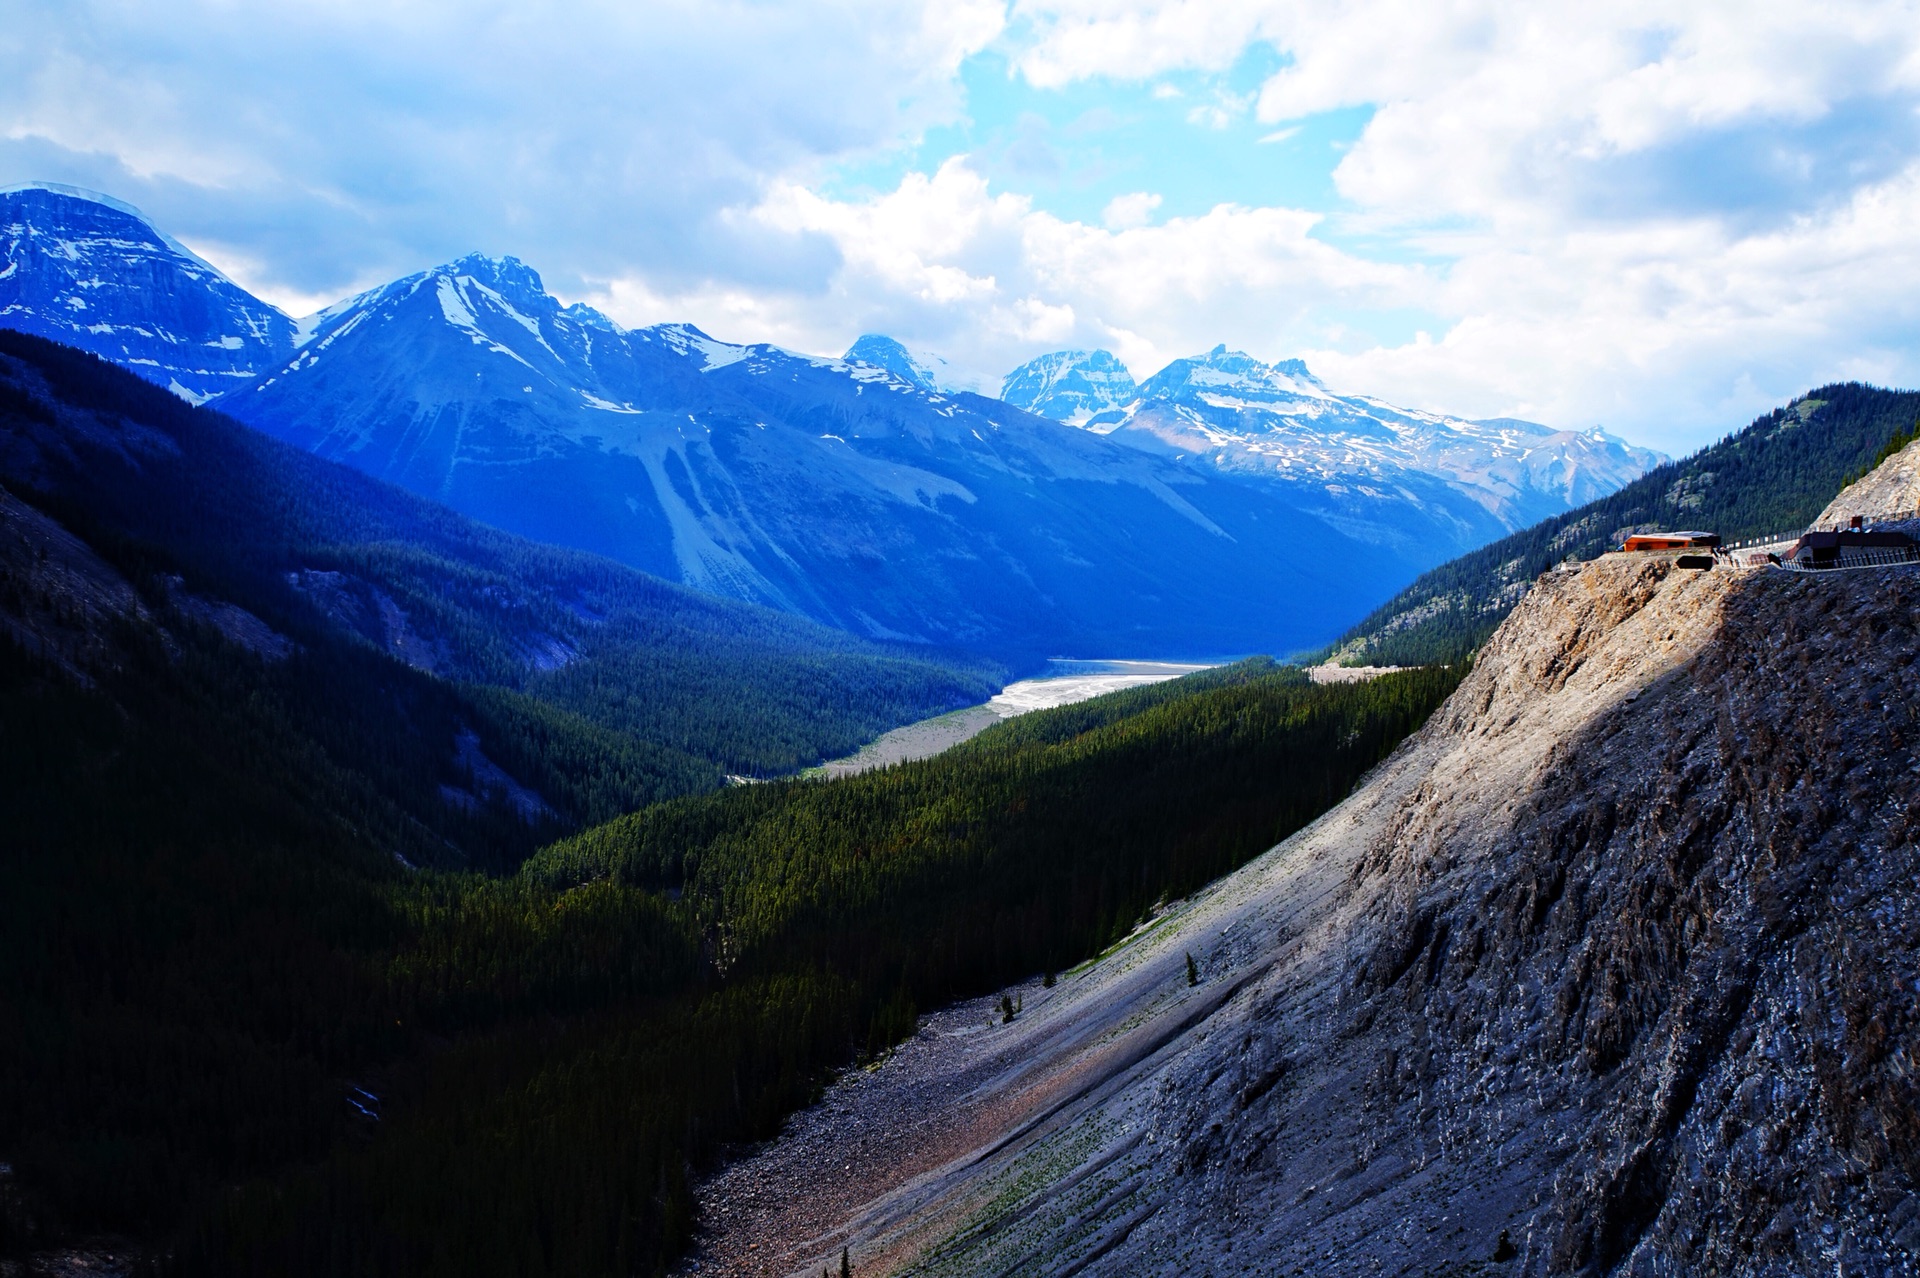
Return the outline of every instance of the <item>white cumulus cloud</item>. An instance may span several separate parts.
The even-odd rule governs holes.
[[[559,279],[641,268],[662,287],[722,273],[744,286],[819,283],[834,267],[827,244],[736,240],[722,211],[755,201],[770,182],[883,147],[957,111],[959,62],[994,38],[1005,21],[999,0],[816,0],[802,7],[737,0],[585,0],[560,6],[511,0],[333,0],[325,5],[238,4],[225,0],[16,0],[0,37],[0,175],[8,181],[42,178],[98,187],[138,204],[270,295],[303,296],[343,290],[477,249],[521,255]]]
[[[1701,442],[1790,394],[1835,377],[1920,381],[1920,0],[1629,0],[1605,6],[1414,0],[824,0],[778,5],[742,0],[588,0],[562,7],[507,0],[337,0],[325,5],[239,5],[227,0],[15,0],[0,45],[0,182],[43,178],[97,187],[134,202],[247,284],[294,309],[474,249],[523,256],[566,298],[596,301],[625,322],[691,319],[719,336],[831,353],[868,330],[940,352],[981,387],[1046,348],[1105,345],[1141,373],[1222,341],[1268,358],[1302,355],[1334,385],[1428,408],[1610,427],[1670,451]],[[994,165],[993,155],[1047,123],[1030,114],[900,165],[924,137],[967,138],[969,59],[986,55],[1032,94],[1100,94],[1098,149],[1082,167]],[[1207,209],[1179,185],[1180,158],[1124,151],[1125,121],[1156,112],[1215,142],[1246,134],[1246,175],[1295,174],[1277,186],[1217,173],[1226,201]],[[1104,175],[1103,203],[1072,204],[1073,183]],[[890,175],[852,187],[839,180],[853,170]]]

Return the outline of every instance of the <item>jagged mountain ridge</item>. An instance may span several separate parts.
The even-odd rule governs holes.
[[[951,643],[1036,656],[1078,651],[1212,654],[1298,647],[1397,574],[1392,557],[1273,504],[1243,485],[1187,470],[978,396],[933,394],[876,366],[719,342],[684,324],[624,331],[584,306],[562,308],[524,263],[476,256],[399,281],[329,309],[295,357],[221,402],[223,409],[273,435],[401,484],[522,535],[596,551],[705,590],[780,607],[875,637]]]
[[[29,184],[0,189],[0,324],[99,354],[194,402],[202,402],[250,379],[294,350],[295,323],[277,309],[260,301],[159,229],[137,210],[101,194],[55,184]]]
[[[1206,656],[1316,645],[1414,571],[1505,530],[1506,506],[1538,494],[1537,456],[1513,462],[1519,478],[1479,475],[1477,488],[1401,466],[1390,484],[1349,464],[1335,480],[1274,458],[1270,428],[1258,447],[1230,442],[1206,456],[1152,413],[1071,432],[954,388],[942,362],[869,334],[841,361],[719,342],[683,324],[627,331],[585,306],[560,307],[532,271],[509,259],[472,258],[353,297],[299,324],[250,298],[124,206],[58,187],[19,193],[35,231],[15,238],[14,291],[37,279],[21,325],[98,351],[195,400],[232,385],[222,407],[253,424],[523,535],[588,549],[698,588],[783,609],[876,638],[959,643],[1026,658],[1068,652]],[[1048,403],[1078,386],[1088,412],[1132,385],[1112,357],[1096,353],[1066,361]],[[1193,391],[1218,353],[1162,372],[1147,403],[1168,405],[1181,432],[1198,404],[1217,414],[1219,395]],[[100,262],[77,275],[61,263],[84,240]],[[229,332],[239,313],[258,340]],[[113,225],[90,240],[77,229]]]
[[[1176,360],[1138,386],[1109,352],[1059,352],[1033,361],[1008,375],[1002,392],[1008,401],[1153,453],[1176,456],[1201,466],[1283,486],[1290,500],[1349,533],[1409,546],[1433,541],[1460,551],[1612,491],[1666,459],[1595,430],[1561,431],[1516,419],[1472,421],[1394,407],[1374,398],[1334,395],[1297,359],[1268,365],[1222,345],[1201,356]]]
[[[1614,558],[1549,576],[1513,611],[1448,704],[1340,808],[1078,974],[1020,991],[1024,1012],[1004,1029],[948,1017],[848,1095],[882,1114],[889,1069],[911,1090],[914,1054],[938,1058],[952,1114],[894,1133],[887,1160],[909,1171],[835,1227],[768,1234],[778,1272],[808,1275],[845,1245],[866,1272],[925,1275],[1186,1272],[1424,1274],[1909,1273],[1920,1244],[1920,1095],[1914,1083],[1920,1012],[1907,979],[1920,944],[1919,856],[1904,812],[1915,801],[1917,698],[1904,671],[1920,654],[1920,575],[1895,568],[1802,580],[1781,573],[1683,572],[1663,560]],[[810,1166],[842,1159],[832,1141],[811,1150]],[[788,1188],[759,1178],[758,1190],[777,1203]]]

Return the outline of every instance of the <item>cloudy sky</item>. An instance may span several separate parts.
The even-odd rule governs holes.
[[[1302,356],[1334,388],[1467,415],[1514,414],[1684,452],[1816,383],[1843,378],[1920,385],[1920,3],[1482,3],[1478,0],[941,0],[924,3],[583,0],[553,6],[492,0],[11,0],[0,40],[0,181],[70,181],[127,199],[260,294],[299,314],[362,287],[478,249],[525,258],[565,301],[589,300],[628,325],[687,318],[718,336],[834,354],[868,330],[941,354],[985,387],[1033,353],[1106,346],[1142,375],[1221,341],[1267,359]]]

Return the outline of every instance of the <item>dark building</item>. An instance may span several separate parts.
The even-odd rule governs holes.
[[[1808,567],[1835,567],[1844,565],[1851,557],[1862,562],[1883,562],[1890,554],[1908,559],[1920,558],[1914,539],[1906,533],[1891,531],[1870,531],[1850,528],[1845,530],[1811,531],[1802,536],[1785,558]]]

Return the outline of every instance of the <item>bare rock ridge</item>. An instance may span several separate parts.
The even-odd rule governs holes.
[[[1328,816],[1050,990],[1030,989],[1014,1023],[988,1026],[983,1005],[943,1012],[884,1067],[838,1089],[779,1140],[704,1189],[711,1229],[689,1265],[703,1273],[815,1274],[848,1245],[860,1274],[1908,1274],[1920,1252],[1920,1007],[1916,1003],[1920,692],[1920,574],[1898,568],[1822,575],[1679,571],[1663,560],[1612,557],[1543,578],[1484,649],[1474,672],[1428,725]]]
[[[1843,526],[1853,517],[1867,519],[1910,516],[1920,509],[1920,441],[1909,444],[1859,480],[1843,489],[1815,520],[1812,527],[1827,528]]]

